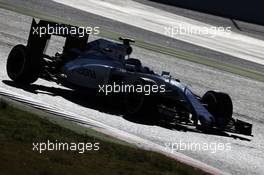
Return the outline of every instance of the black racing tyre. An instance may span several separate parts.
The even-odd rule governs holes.
[[[139,112],[141,112],[144,105],[145,98],[144,100],[144,95],[137,93],[125,93],[124,96],[124,101],[125,113],[128,115],[136,115],[141,113]]]
[[[201,100],[202,103],[205,104],[206,109],[214,116],[215,120],[215,125],[220,128],[225,128],[228,123],[232,118],[233,110],[233,106],[232,101],[229,95],[225,93],[221,92],[211,91],[207,91],[203,96]]]
[[[124,92],[123,94],[123,98],[125,113],[128,115],[135,115],[139,114],[142,110],[144,103],[145,99],[144,94],[136,92]],[[132,83],[128,82],[126,82],[127,85],[136,87],[138,85],[142,85],[142,82],[140,81],[136,81]]]
[[[125,109],[125,115],[128,116],[132,116],[141,120],[154,122],[158,121],[160,116],[159,117],[159,112],[157,106],[156,99],[149,96],[146,96],[142,94],[128,94],[128,96],[126,96],[124,101]]]
[[[125,106],[125,116],[133,117],[134,119],[138,119],[145,122],[149,122],[154,123],[160,120],[159,116],[160,117],[156,101],[151,97],[140,94],[136,95],[129,94],[132,96],[126,98],[124,102]]]
[[[10,79],[17,83],[24,84],[30,84],[34,82],[38,79],[40,73],[41,67],[41,60],[38,58],[30,58],[29,54],[26,47],[23,45],[17,45],[15,46],[14,46],[9,54],[6,67],[7,73]]]

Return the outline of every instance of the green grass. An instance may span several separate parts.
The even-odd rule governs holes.
[[[198,174],[205,174],[200,171],[189,166],[178,162],[160,154],[154,152],[146,151],[133,147],[127,146],[120,144],[106,141],[99,138],[75,133],[69,129],[63,128],[36,115],[10,105],[5,101],[0,98],[0,172],[4,175],[36,175],[62,175],[83,174],[112,175],[122,174],[149,175],[162,174],[166,175],[179,174],[185,175]],[[41,154],[36,151],[32,151],[33,147],[32,143],[41,142],[47,142],[48,140],[52,142],[74,143],[83,142],[87,143],[89,142],[93,143],[98,142],[100,149],[97,151],[87,151],[82,154],[75,151],[45,151]]]
[[[135,45],[142,48],[156,52],[168,55],[181,59],[208,66],[216,69],[228,72],[249,78],[259,81],[264,82],[264,74],[260,72],[250,69],[245,68],[235,65],[225,63],[214,60],[195,54],[176,49],[163,46],[156,44],[146,42],[136,38],[136,42]],[[63,19],[43,12],[33,10],[25,7],[19,6],[13,4],[11,5],[7,3],[0,2],[0,7],[9,10],[17,12],[26,15],[38,18],[55,22],[69,24],[77,26],[85,26],[88,25],[81,21]],[[107,31],[101,28],[100,36],[103,37],[115,40],[117,40],[120,35],[121,34],[110,31]]]

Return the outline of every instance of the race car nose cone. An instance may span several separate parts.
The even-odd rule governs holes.
[[[211,117],[207,118],[203,116],[199,115],[199,120],[201,124],[202,127],[207,128],[213,127],[214,119]]]

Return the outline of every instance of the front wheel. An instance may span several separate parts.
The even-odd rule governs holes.
[[[146,92],[142,91],[144,92],[127,92],[123,93],[123,102],[125,113],[126,115],[135,116],[140,116],[141,118],[150,119],[154,119],[155,115],[157,115],[157,109],[155,104],[156,100],[150,95],[145,95],[144,93]],[[135,90],[137,86],[141,86],[143,89],[144,83],[140,80],[135,80],[134,82],[130,80],[131,81],[126,81],[126,83],[125,84],[131,87],[132,86],[136,87],[135,88]]]
[[[145,98],[143,93],[135,92],[137,91],[132,92],[128,91],[130,92],[124,92],[123,95],[123,100],[124,104],[125,112],[127,115],[136,115],[142,112],[143,106],[145,102]],[[131,87],[135,87],[131,89],[134,89],[134,91],[136,86],[137,88],[137,85],[141,86],[143,85],[141,81],[140,80],[136,81],[135,81],[131,83],[131,79],[130,81],[126,81],[126,83],[125,84]],[[126,89],[125,91],[127,91]]]
[[[30,84],[34,82],[38,79],[40,73],[41,67],[41,60],[38,58],[30,57],[30,56],[25,45],[17,45],[12,48],[12,49],[8,57],[7,62],[6,68],[9,78],[13,80],[14,82],[24,84]]]
[[[220,128],[225,128],[228,123],[232,118],[233,110],[233,106],[232,101],[229,95],[225,93],[221,92],[211,91],[209,91],[205,93],[201,100],[201,101],[205,106],[208,111],[214,116],[215,120],[215,125]]]

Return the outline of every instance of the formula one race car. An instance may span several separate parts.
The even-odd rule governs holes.
[[[123,108],[128,115],[134,115],[146,111],[158,114],[162,119],[170,122],[190,124],[202,129],[212,128],[247,135],[251,135],[252,131],[252,124],[232,118],[233,110],[232,102],[230,96],[225,93],[211,90],[207,92],[201,97],[195,94],[185,85],[178,80],[171,77],[168,72],[164,72],[160,75],[142,65],[140,60],[129,57],[132,52],[132,48],[130,43],[135,41],[128,38],[119,38],[122,44],[103,39],[88,42],[88,34],[83,36],[78,36],[78,34],[62,33],[58,34],[54,33],[51,35],[58,35],[66,38],[62,53],[57,53],[53,56],[44,55],[44,52],[51,34],[37,35],[36,29],[50,26],[63,28],[67,31],[75,27],[73,26],[61,24],[40,20],[38,23],[33,19],[27,45],[16,45],[11,51],[8,57],[7,64],[7,74],[14,82],[22,84],[30,84],[34,82],[39,78],[55,82],[59,84],[75,90],[81,90],[103,93],[107,96],[112,96],[122,101]]]

